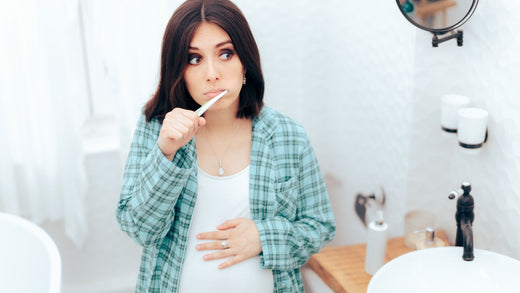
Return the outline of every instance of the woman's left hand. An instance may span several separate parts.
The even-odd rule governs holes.
[[[260,238],[258,230],[254,221],[249,219],[241,218],[237,218],[225,222],[217,227],[218,231],[205,232],[197,234],[197,239],[202,240],[217,240],[196,245],[196,249],[200,251],[205,250],[219,250],[211,254],[204,255],[203,259],[207,261],[212,260],[231,257],[217,267],[223,269],[231,266],[245,260],[258,255],[262,250]]]

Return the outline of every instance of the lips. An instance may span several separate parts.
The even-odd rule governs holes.
[[[206,97],[210,99],[213,98],[225,90],[223,89],[220,89],[216,90],[211,90],[203,94],[206,96]]]

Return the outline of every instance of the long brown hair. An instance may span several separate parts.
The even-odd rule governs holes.
[[[183,78],[188,62],[188,55],[189,45],[197,28],[201,22],[209,22],[217,25],[228,34],[245,69],[247,82],[241,89],[239,100],[239,110],[236,118],[253,118],[258,115],[263,105],[264,81],[260,61],[259,51],[249,26],[244,16],[237,6],[228,0],[188,0],[176,9],[169,21],[163,38],[161,58],[160,80],[156,91],[152,98],[146,103],[144,112],[148,121],[155,117],[162,121],[167,113],[176,107],[192,110],[196,110],[199,106],[189,94]]]

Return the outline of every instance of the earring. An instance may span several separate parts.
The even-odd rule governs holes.
[[[243,81],[243,85],[246,85],[246,76],[244,72]]]

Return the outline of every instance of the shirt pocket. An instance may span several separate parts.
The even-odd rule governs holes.
[[[275,199],[276,197],[275,206],[275,216],[281,216],[287,219],[292,220],[296,218],[297,207],[298,191],[298,183],[297,178],[293,177],[281,182],[275,182]]]

